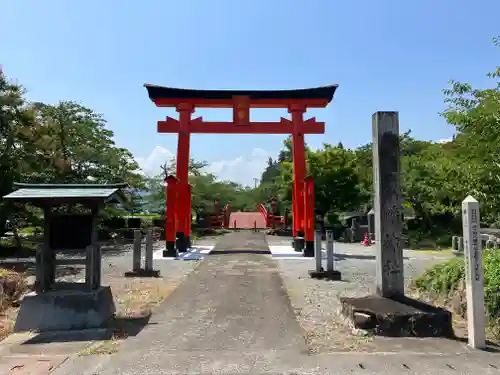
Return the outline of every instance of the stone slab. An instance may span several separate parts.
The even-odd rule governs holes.
[[[335,281],[340,281],[341,279],[341,272],[337,270],[330,271],[326,270],[317,271],[315,270],[311,270],[309,271],[308,272],[310,277],[312,278],[319,279],[323,279]]]
[[[32,292],[26,295],[21,302],[20,309],[15,323],[14,332],[31,331],[78,330],[102,327],[115,313],[115,307],[111,290],[109,286],[104,286],[92,291],[85,290],[85,285],[68,290],[57,290],[41,293]]]
[[[350,320],[356,328],[367,330],[376,335],[398,337],[453,337],[452,320],[452,316],[449,311],[429,305],[425,303],[405,297],[401,297],[397,299],[384,298],[378,295],[373,295],[359,298],[341,298],[342,310],[342,314]]]
[[[156,278],[160,277],[160,271],[158,270],[149,270],[141,269],[137,271],[129,271],[124,273],[125,278],[126,277],[151,277]]]

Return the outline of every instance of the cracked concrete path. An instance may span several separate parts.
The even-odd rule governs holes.
[[[299,325],[291,308],[275,263],[270,256],[240,253],[244,248],[264,250],[268,248],[263,233],[237,232],[223,237],[215,248],[221,250],[239,250],[233,254],[209,255],[202,262],[174,292],[155,313],[148,326],[138,335],[125,341],[118,353],[110,357],[109,362],[103,364],[100,374],[124,374],[209,373],[221,371],[263,371],[267,368],[287,368],[300,356],[307,353],[307,348]]]
[[[302,330],[292,310],[275,262],[270,256],[244,250],[264,251],[268,248],[264,234],[240,231],[225,235],[215,247],[222,252],[207,256],[199,265],[155,312],[148,325],[137,336],[129,338],[122,344],[117,354],[76,358],[70,367],[60,368],[53,375],[115,375],[192,374],[375,374],[489,374],[500,373],[500,355],[475,351],[465,353],[433,354],[411,353],[327,353],[315,355],[308,353]]]

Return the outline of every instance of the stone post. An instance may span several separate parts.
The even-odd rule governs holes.
[[[153,270],[153,244],[152,231],[150,228],[146,233],[146,237],[145,258],[145,269],[146,273],[154,271]]]
[[[402,210],[400,179],[400,155],[399,122],[398,112],[375,112],[372,117],[373,163],[373,172],[376,254],[376,293],[383,297],[404,296],[403,251],[403,242],[402,233],[403,223],[401,214]]]
[[[315,234],[314,243],[315,250],[314,254],[315,256],[316,272],[320,272],[323,271],[322,264],[322,251],[321,247],[322,243],[322,233],[318,230],[317,230],[313,233]]]
[[[358,227],[357,220],[356,218],[352,218],[351,227],[350,242],[353,243],[357,242],[357,229]]]
[[[327,248],[327,271],[329,272],[333,272],[334,270],[334,240],[333,231],[331,230],[327,230],[326,232]]]
[[[141,231],[139,230],[134,230],[133,254],[133,272],[140,272],[141,270]]]
[[[464,242],[464,250],[466,269],[466,285],[467,305],[468,335],[469,345],[474,348],[481,349],[485,348],[485,319],[484,296],[484,281],[482,257],[481,242],[479,237],[480,229],[480,223],[479,202],[469,195],[462,203],[462,219]]]
[[[374,241],[375,240],[374,236],[375,230],[375,215],[374,217],[375,212],[374,212],[373,208],[367,213],[368,229],[369,237],[370,241]]]

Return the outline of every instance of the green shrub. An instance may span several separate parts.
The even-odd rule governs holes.
[[[419,292],[425,293],[435,298],[447,299],[457,292],[461,292],[464,286],[465,274],[464,258],[456,258],[448,262],[436,265],[428,270],[420,277],[415,280],[414,285]],[[500,317],[500,250],[495,250],[491,249],[483,252],[484,277],[485,303],[487,313],[490,318],[496,318]]]

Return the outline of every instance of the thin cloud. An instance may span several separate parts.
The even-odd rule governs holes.
[[[250,155],[243,155],[231,160],[222,160],[211,162],[208,166],[203,169],[207,172],[213,174],[220,180],[233,181],[245,186],[254,186],[254,178],[260,179],[262,173],[266,167],[271,153],[259,148],[254,148]],[[174,158],[174,153],[167,149],[159,146],[156,146],[147,157],[136,157],[135,159],[139,165],[143,174],[151,176],[155,175],[161,172],[160,166]]]

